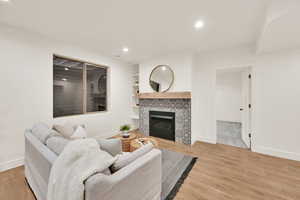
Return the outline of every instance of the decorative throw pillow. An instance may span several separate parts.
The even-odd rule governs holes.
[[[72,125],[68,123],[67,123],[63,125],[55,125],[54,124],[53,129],[60,133],[63,137],[70,139],[74,132],[74,130],[73,125]]]
[[[85,129],[86,131],[86,128],[84,124],[80,124],[82,125],[73,125],[73,130],[75,131],[79,126]]]
[[[77,126],[77,128],[70,138],[71,139],[82,139],[87,138],[87,134],[85,129],[81,126]]]
[[[100,147],[100,149],[105,151],[109,153],[113,156],[115,156],[121,153],[122,153],[122,144],[120,139],[97,139],[97,141]]]
[[[46,124],[42,123],[39,123],[35,124],[31,130],[32,134],[36,137],[43,143],[45,144],[47,139],[51,133],[51,130]]]
[[[57,155],[61,154],[61,153],[65,147],[70,141],[67,139],[61,136],[52,136],[54,137],[50,137],[46,142],[47,147],[57,154]]]
[[[128,165],[134,161],[138,158],[144,155],[149,152],[153,149],[153,144],[151,143],[149,143],[141,147],[133,152],[120,155],[119,155],[117,159],[114,163],[110,168],[112,172],[113,173],[124,167]]]

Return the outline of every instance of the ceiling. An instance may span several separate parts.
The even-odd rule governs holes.
[[[265,18],[263,25],[261,29],[261,34],[258,39],[258,43],[257,52],[269,52],[277,50],[290,49],[300,47],[300,0],[273,0],[266,11]]]
[[[132,63],[138,63],[149,58],[180,51],[207,51],[257,43],[258,37],[262,43],[260,47],[265,46],[262,31],[262,25],[266,17],[266,6],[270,6],[268,0],[188,0],[184,1],[180,0],[131,0],[127,1],[113,0],[91,0],[87,1],[59,0],[44,1],[36,0],[11,0],[11,3],[0,3],[0,22],[42,34],[55,39],[84,47],[112,57],[120,56],[121,60]],[[204,28],[200,30],[194,30],[194,22],[199,19],[205,22]],[[122,47],[129,47],[129,52],[123,54]],[[277,22],[285,24],[285,20]],[[264,33],[269,33],[267,29]]]

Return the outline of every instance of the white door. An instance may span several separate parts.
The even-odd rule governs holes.
[[[242,72],[242,103],[241,107],[242,123],[242,139],[249,149],[250,147],[251,149],[251,137],[249,137],[249,134],[251,134],[251,72],[250,68],[248,68]]]

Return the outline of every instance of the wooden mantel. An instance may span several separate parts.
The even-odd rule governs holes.
[[[152,93],[140,93],[139,96],[140,99],[191,99],[191,92],[169,92],[161,93],[156,92]]]

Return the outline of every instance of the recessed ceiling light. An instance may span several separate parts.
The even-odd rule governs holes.
[[[62,81],[67,81],[67,79],[66,78],[62,78]]]
[[[194,27],[195,29],[199,29],[204,27],[204,22],[201,20],[199,20],[195,22]]]
[[[9,2],[11,0],[0,0],[2,2]]]
[[[162,70],[165,71],[166,69],[165,65],[164,67],[163,65]]]
[[[65,66],[65,70],[68,71],[70,69],[66,67]]]
[[[124,51],[122,52],[128,52],[130,50],[126,47],[125,46],[122,50]]]

